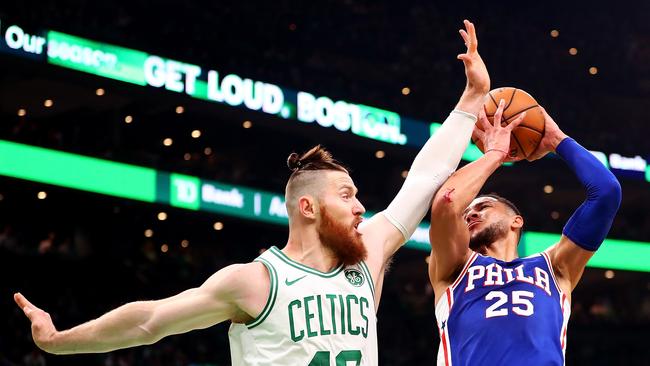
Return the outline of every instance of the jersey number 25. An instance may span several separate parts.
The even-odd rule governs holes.
[[[522,316],[531,316],[534,312],[534,307],[530,299],[534,298],[534,293],[529,291],[513,291],[512,294],[510,308],[515,314]],[[486,295],[485,300],[490,301],[496,299],[496,301],[486,309],[485,317],[487,318],[507,316],[509,313],[508,305],[504,306],[509,300],[508,294],[501,291],[491,291]]]

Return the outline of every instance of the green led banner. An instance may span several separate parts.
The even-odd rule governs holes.
[[[157,202],[179,208],[197,211],[212,212],[251,220],[283,225],[289,224],[283,194],[269,192],[241,186],[237,186],[186,175],[157,171],[153,169],[99,159],[6,141],[0,140],[0,175],[140,201]],[[619,269],[650,272],[650,243],[607,239],[601,248],[587,265],[591,267]],[[544,250],[559,240],[560,234],[525,232],[519,247],[520,255],[525,256]],[[405,246],[414,249],[429,251],[428,225],[422,223]]]
[[[159,195],[159,202],[167,203],[175,207],[219,213],[242,218],[278,224],[288,224],[288,218],[283,195],[212,181],[203,180],[190,176],[175,174],[170,174],[159,172],[158,189],[163,192],[169,192],[168,197],[164,194]]]
[[[147,85],[143,71],[143,66],[148,55],[143,52],[96,42],[54,31],[49,31],[47,35],[48,42],[47,61],[52,64],[109,78],[143,86]]]
[[[273,84],[242,77],[233,73],[225,74],[196,65],[165,58],[135,50],[94,41],[54,31],[48,31],[31,34],[16,25],[5,25],[0,22],[0,52],[29,58],[67,68],[138,85],[165,89],[173,92],[186,94],[194,98],[260,112],[307,124],[313,124],[362,137],[392,144],[421,147],[440,125],[411,119],[394,112],[378,108],[284,88]],[[633,157],[591,151],[601,162],[617,174],[650,181],[650,168],[644,158],[637,155]],[[483,154],[471,143],[462,158],[467,161],[475,161]]]
[[[155,202],[155,197],[156,170],[152,169],[129,165],[47,149],[0,140],[0,175],[18,178],[119,197],[149,202]]]
[[[650,243],[629,241],[612,239],[606,239],[602,245],[588,263],[589,267],[650,272]],[[560,240],[561,235],[557,234],[533,232],[524,232],[519,248],[520,256],[526,256],[540,252],[546,249]]]

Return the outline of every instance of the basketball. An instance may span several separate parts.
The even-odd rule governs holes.
[[[529,94],[523,90],[511,87],[501,87],[493,90],[489,92],[488,97],[484,105],[488,120],[493,124],[493,117],[498,107],[498,103],[502,98],[505,102],[505,105],[502,117],[502,125],[505,126],[515,119],[519,114],[525,111],[526,115],[521,124],[512,131],[509,150],[510,156],[524,159],[530,156],[537,148],[544,134],[545,129],[544,116],[540,107],[536,100]],[[482,142],[473,138],[472,140],[482,152],[485,152]]]

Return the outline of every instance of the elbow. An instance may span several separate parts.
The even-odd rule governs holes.
[[[160,332],[156,330],[156,329],[146,325],[139,325],[137,330],[141,333],[139,337],[142,345],[150,345],[158,341],[164,337],[159,335]]]
[[[622,199],[622,189],[620,184],[618,180],[612,175],[603,186],[599,195],[603,204],[603,205],[606,210],[615,214],[618,210],[620,206]]]
[[[622,200],[622,189],[620,183],[612,173],[608,171],[605,175],[596,182],[589,186],[587,190],[587,200],[594,202],[605,212],[617,212]]]
[[[455,188],[450,188],[444,187],[438,191],[433,200],[431,209],[432,221],[434,216],[435,217],[460,216],[464,207],[460,209],[458,204],[454,198],[455,192]]]

